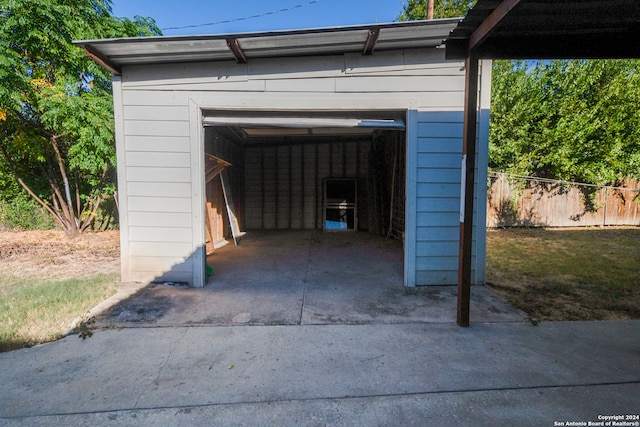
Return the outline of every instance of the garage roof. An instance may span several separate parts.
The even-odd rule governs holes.
[[[120,66],[131,64],[151,64],[173,62],[215,61],[232,60],[242,63],[255,58],[338,54],[348,52],[361,52],[365,54],[372,54],[374,50],[432,47],[441,46],[444,40],[459,22],[459,18],[419,21],[308,29],[247,33],[183,36],[168,36],[74,41],[85,49],[88,55],[115,74],[120,74]]]
[[[636,0],[479,0],[446,40],[447,59],[465,59],[471,47],[475,55],[481,59],[558,59],[581,58],[589,59],[608,58],[639,58],[640,52],[640,1]]]

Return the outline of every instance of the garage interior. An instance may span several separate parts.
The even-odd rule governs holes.
[[[231,114],[227,112],[207,111],[204,115],[205,132],[206,230],[208,262],[217,264],[210,256],[229,243],[238,243],[242,239],[255,239],[267,232],[283,233],[304,230],[320,232],[328,234],[351,233],[347,241],[376,241],[372,238],[397,240],[402,254],[405,213],[406,140],[404,112],[362,112],[309,114],[255,113]],[[403,259],[401,255],[399,262],[401,287]],[[345,242],[344,238],[335,238],[335,242]],[[292,236],[304,235],[293,232]]]

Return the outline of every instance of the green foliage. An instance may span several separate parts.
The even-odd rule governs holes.
[[[475,4],[476,0],[434,0],[434,18],[440,18],[463,17],[471,7]],[[402,21],[422,20],[427,18],[428,0],[408,0],[406,4],[403,5],[403,11],[397,18]]]
[[[32,198],[23,192],[17,196],[8,201],[0,201],[0,230],[4,229],[15,230],[13,229],[26,230],[37,230],[50,229],[54,228],[55,224],[52,217]]]
[[[133,20],[111,17],[111,0],[3,0],[0,7],[3,24],[0,28],[0,152],[9,171],[26,191],[70,234],[80,232],[90,225],[102,200],[112,194],[115,188],[110,171],[115,167],[115,156],[111,86],[111,75],[87,57],[72,41],[79,39],[156,35],[161,33],[152,19],[137,17]]]
[[[566,60],[562,61],[495,61],[493,68],[492,106],[490,134],[490,168],[508,171],[512,173],[596,184],[614,183],[625,177],[640,177],[640,108],[640,60]]]
[[[32,198],[20,187],[3,162],[0,162],[0,230],[7,229],[49,229],[54,227],[54,222],[52,217]]]

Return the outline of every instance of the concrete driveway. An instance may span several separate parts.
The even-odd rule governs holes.
[[[390,242],[348,242],[302,233],[288,245],[276,235],[234,247],[213,257],[216,272],[210,286],[200,290],[163,285],[144,289],[100,321],[101,327],[86,341],[74,335],[41,346],[0,354],[0,425],[50,426],[123,425],[353,426],[494,425],[550,426],[573,423],[604,422],[630,415],[628,422],[636,423],[640,390],[640,321],[580,322],[544,322],[536,326],[524,320],[523,315],[480,287],[472,289],[472,326],[466,329],[455,326],[455,289],[443,288],[404,292],[395,250]],[[253,253],[253,269],[245,268],[244,252]],[[359,270],[357,256],[369,261],[369,269]],[[157,304],[136,306],[136,298]],[[355,280],[365,273],[370,274],[366,282]],[[281,260],[289,261],[291,268],[283,268]]]

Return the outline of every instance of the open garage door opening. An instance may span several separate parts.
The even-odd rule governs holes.
[[[405,112],[276,113],[204,111],[206,204],[205,223],[208,257],[224,246],[267,234],[309,235],[297,231],[320,233],[327,242],[368,241],[395,240],[402,251],[405,227],[406,149]],[[400,258],[399,269],[404,264]],[[208,282],[215,283],[215,277]]]

